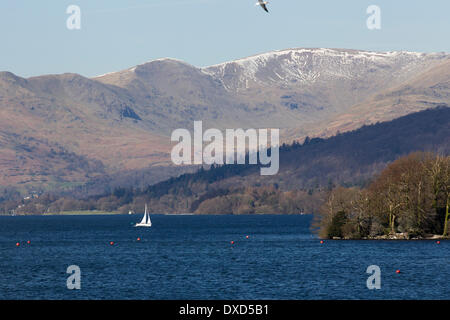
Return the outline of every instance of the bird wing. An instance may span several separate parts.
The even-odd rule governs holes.
[[[267,12],[269,12],[264,1],[265,0],[258,0],[259,3],[262,8]]]

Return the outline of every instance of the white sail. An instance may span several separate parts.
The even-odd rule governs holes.
[[[147,214],[145,213],[140,223],[138,224],[147,224]]]
[[[145,207],[145,212],[147,219],[146,223],[149,227],[150,226],[152,225],[151,221],[150,216],[147,209],[147,204]]]
[[[135,225],[137,227],[141,226],[146,227],[151,227],[152,224],[150,218],[147,207],[147,203],[145,206],[145,212],[143,217],[141,221],[141,222]]]
[[[146,218],[145,224],[149,226],[151,226],[152,225],[149,213],[148,214],[147,203],[145,206],[145,211],[144,218]]]

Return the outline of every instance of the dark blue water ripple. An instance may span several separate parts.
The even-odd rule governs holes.
[[[450,299],[450,289],[448,279],[450,275],[450,241],[441,241],[441,245],[433,241],[326,241],[323,245],[309,232],[310,216],[174,216],[152,215],[153,227],[149,229],[135,228],[131,225],[139,220],[141,216],[115,216],[88,216],[0,217],[0,299]],[[373,264],[381,267],[381,290],[368,290],[366,268]],[[68,290],[66,268],[70,265],[78,265],[81,269],[81,290]],[[402,270],[399,275],[394,272],[398,269]],[[16,242],[22,245],[16,248]],[[143,238],[139,243],[137,237]],[[110,241],[116,242],[112,247]]]

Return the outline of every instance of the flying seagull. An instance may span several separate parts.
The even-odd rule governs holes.
[[[259,5],[267,12],[269,12],[266,5],[270,2],[262,0],[257,0],[259,1],[254,5]]]

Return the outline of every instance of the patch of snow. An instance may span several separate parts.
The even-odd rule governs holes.
[[[404,51],[377,52],[358,50],[332,49],[321,48],[313,49],[297,48],[269,52],[201,68],[202,72],[211,76],[222,82],[227,90],[233,89],[238,91],[249,87],[249,82],[265,85],[288,85],[293,82],[299,82],[306,85],[316,81],[335,79],[356,79],[371,72],[393,73],[392,75],[406,71],[413,71],[426,65],[432,60],[450,56],[444,53],[434,53],[430,54]]]

